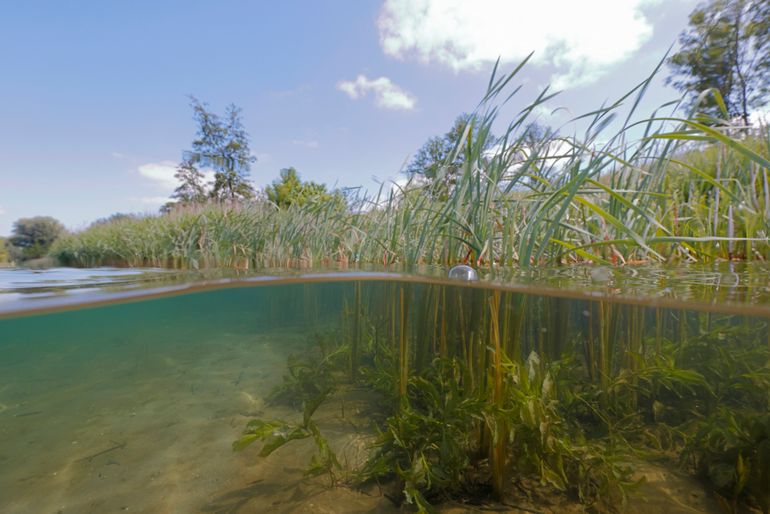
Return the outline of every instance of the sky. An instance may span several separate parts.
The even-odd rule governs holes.
[[[523,87],[502,113],[506,123],[547,86],[562,92],[537,113],[539,122],[556,127],[623,95],[652,72],[685,27],[696,0],[339,0],[317,1],[162,0],[125,2],[30,0],[4,3],[0,17],[0,235],[10,235],[15,219],[38,215],[54,216],[74,231],[113,213],[154,213],[175,188],[173,172],[196,133],[189,96],[193,95],[221,114],[230,103],[240,107],[256,161],[250,178],[258,189],[275,180],[282,168],[294,166],[303,178],[339,187],[361,186],[370,191],[401,178],[401,168],[428,138],[446,132],[459,114],[474,110],[483,95],[496,59],[503,71],[510,71],[532,51],[534,56],[514,80]],[[647,92],[642,109],[645,114],[680,95],[664,83],[665,67]]]

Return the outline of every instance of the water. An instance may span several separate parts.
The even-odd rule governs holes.
[[[365,470],[372,446],[380,442],[382,466],[398,462],[424,497],[445,512],[463,512],[470,506],[517,506],[541,512],[581,512],[573,467],[590,462],[593,470],[628,472],[628,481],[646,480],[627,501],[630,512],[719,512],[719,498],[760,507],[770,458],[766,428],[770,395],[767,270],[752,266],[744,269],[609,270],[586,268],[491,277],[469,284],[436,279],[438,270],[421,270],[416,274],[292,272],[250,277],[230,272],[203,275],[149,270],[57,270],[40,273],[0,270],[0,511],[5,513],[74,512],[398,512],[404,484],[385,473],[375,482],[354,485],[350,469]],[[276,422],[267,444],[294,429],[306,436],[260,458],[260,440],[235,453],[231,447],[253,419]],[[583,487],[585,500],[619,508],[624,488],[595,474]],[[303,421],[302,407],[323,400],[309,418],[341,465],[328,461]],[[408,451],[389,446],[388,434],[406,437]],[[749,467],[745,481],[736,496],[737,470]],[[316,476],[306,476],[312,454],[318,453]],[[505,505],[498,503],[495,486],[503,489]],[[608,489],[598,500],[594,490],[602,484]]]

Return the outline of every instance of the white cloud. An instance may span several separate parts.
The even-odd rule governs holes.
[[[7,213],[6,209],[1,206],[0,207],[0,216],[5,215]]]
[[[158,163],[149,163],[139,166],[137,170],[141,176],[150,180],[159,188],[166,190],[173,191],[178,185],[178,180],[174,177],[177,167],[177,163],[170,161],[163,161]]]
[[[355,100],[363,97],[372,92],[375,97],[375,102],[377,106],[385,109],[402,110],[410,110],[414,108],[417,101],[415,97],[395,84],[388,78],[383,76],[375,79],[370,79],[363,75],[359,75],[354,81],[342,81],[337,84],[337,88],[345,93],[351,98]]]
[[[179,184],[179,181],[174,176],[176,172],[178,164],[172,161],[163,161],[155,163],[148,163],[141,165],[137,168],[139,175],[149,180],[155,186],[157,190],[166,192],[170,195]],[[204,175],[204,183],[214,181],[214,171],[204,169],[202,171]],[[153,201],[144,203],[155,203],[159,197],[144,198]],[[164,203],[168,199],[164,199]]]
[[[116,159],[122,159],[126,157],[126,155],[120,152],[115,151],[111,153],[111,156]]]
[[[476,70],[492,64],[500,57],[503,62],[519,62],[534,50],[532,63],[555,66],[554,86],[558,88],[587,84],[596,80],[612,66],[629,58],[652,36],[653,27],[640,8],[653,4],[657,0],[539,0],[535,2],[502,0],[386,0],[378,19],[381,47],[386,54],[399,58],[415,57],[424,62],[437,62],[456,70]]]

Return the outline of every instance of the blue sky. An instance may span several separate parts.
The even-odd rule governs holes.
[[[483,94],[495,58],[500,55],[507,70],[532,50],[536,56],[518,77],[525,87],[509,109],[524,105],[549,83],[564,91],[551,105],[579,115],[619,96],[648,75],[686,24],[695,0],[485,0],[287,1],[277,2],[217,1],[47,2],[33,0],[4,3],[0,24],[0,236],[9,234],[15,218],[51,214],[73,230],[116,212],[154,212],[173,189],[173,168],[196,134],[187,95],[193,94],[220,113],[229,102],[240,106],[257,162],[250,173],[256,188],[273,181],[282,167],[295,166],[304,178],[339,186],[377,187],[377,181],[398,179],[401,167],[428,137],[445,132],[459,113],[473,109]],[[664,72],[646,97],[648,110],[679,95],[663,84]],[[544,115],[542,122],[558,125],[567,120],[564,114],[552,119]]]

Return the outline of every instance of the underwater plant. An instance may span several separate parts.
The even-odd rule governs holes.
[[[288,357],[287,366],[287,373],[284,374],[282,383],[274,388],[268,396],[269,401],[277,403],[287,403],[295,407],[301,407],[308,403],[313,403],[319,398],[325,398],[332,392],[337,383],[333,374],[340,370],[341,363],[345,361],[349,352],[349,345],[332,345],[331,341],[335,336],[334,332],[326,335],[315,334],[308,350],[299,355],[293,353]]]
[[[335,485],[337,481],[336,473],[340,471],[342,467],[336,455],[329,446],[328,442],[322,435],[316,423],[312,421],[313,414],[328,396],[329,390],[304,403],[301,423],[294,423],[281,420],[268,420],[256,419],[249,421],[240,438],[232,443],[233,451],[241,451],[257,441],[261,441],[263,445],[259,455],[263,457],[267,457],[280,448],[292,441],[306,439],[312,437],[316,447],[316,453],[312,455],[305,474],[311,476],[327,473],[330,479],[331,485]]]
[[[489,475],[481,467],[478,444],[470,435],[478,432],[478,427],[484,421],[483,412],[485,403],[482,397],[469,391],[465,384],[463,367],[459,360],[438,359],[423,372],[408,379],[406,396],[400,398],[397,408],[385,421],[368,460],[357,474],[362,481],[395,478],[406,502],[415,505],[421,512],[430,510],[430,503],[455,496],[460,493],[471,494],[480,487],[484,474]]]
[[[679,465],[701,479],[730,513],[748,505],[768,509],[770,366],[767,324],[704,312],[649,309],[601,301],[583,302],[449,286],[386,283],[352,288],[341,330],[313,339],[312,349],[290,358],[283,385],[276,389],[272,399],[304,410],[302,423],[253,420],[234,448],[262,440],[264,456],[291,441],[314,437],[317,451],[310,468],[350,487],[376,482],[393,501],[427,513],[444,501],[508,502],[520,498],[537,502],[559,497],[595,512],[623,512],[644,476],[645,464]],[[318,406],[351,388],[369,391],[365,436],[371,440],[368,458],[354,466],[341,465],[311,418]]]
[[[234,442],[232,446],[234,451],[241,451],[257,441],[261,441],[263,445],[259,455],[264,458],[291,441],[313,438],[317,452],[311,456],[306,475],[328,474],[333,486],[337,481],[337,473],[343,469],[336,455],[312,418],[316,411],[330,396],[338,384],[338,380],[334,375],[343,365],[349,352],[349,345],[332,345],[336,334],[332,332],[325,335],[315,334],[311,339],[311,349],[301,355],[291,354],[287,360],[287,372],[284,376],[282,384],[274,388],[269,397],[269,401],[276,403],[285,403],[302,410],[302,423],[288,422],[280,419],[272,420],[256,419],[249,421],[240,438]]]
[[[682,454],[683,461],[689,464],[698,476],[709,483],[726,512],[733,514],[738,512],[739,503],[746,502],[759,506],[764,514],[770,513],[770,413],[759,415],[755,412],[737,412],[724,407],[719,407],[716,412],[700,423],[697,430],[690,439]]]
[[[567,417],[562,391],[569,391],[572,386],[559,375],[562,366],[558,361],[548,364],[543,363],[537,353],[532,352],[524,363],[505,361],[506,379],[510,384],[508,397],[499,415],[503,415],[509,428],[509,445],[513,472],[522,480],[532,475],[538,477],[541,485],[548,485],[560,491],[570,491],[576,494],[582,503],[602,511],[622,511],[626,504],[629,492],[635,483],[631,478],[633,469],[629,464],[630,456],[627,447],[614,444],[609,438],[588,437],[580,424],[573,422]],[[574,397],[571,391],[568,396],[571,401]]]

